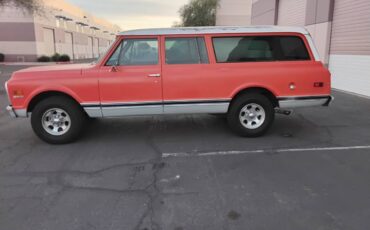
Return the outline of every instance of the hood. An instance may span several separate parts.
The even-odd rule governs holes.
[[[89,63],[91,64],[63,64],[53,65],[34,67],[24,69],[14,72],[11,78],[12,80],[27,79],[27,80],[51,78],[55,79],[56,78],[64,78],[68,76],[71,77],[77,77],[81,76],[83,71],[89,69],[96,67],[94,66],[96,65]]]
[[[90,63],[86,64],[61,64],[44,66],[32,67],[20,70],[15,72],[16,73],[23,73],[36,72],[55,71],[62,71],[77,70],[81,70],[93,67],[94,65]]]

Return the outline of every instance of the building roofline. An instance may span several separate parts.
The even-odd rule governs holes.
[[[301,27],[276,26],[242,26],[244,27],[238,26],[215,26],[213,27],[185,27],[163,28],[143,29],[131,30],[122,32],[117,35],[124,36],[130,36],[153,35],[175,35],[198,34],[207,34],[228,33],[251,33],[266,32],[264,33],[273,32],[291,32],[305,34],[309,34],[305,28]]]

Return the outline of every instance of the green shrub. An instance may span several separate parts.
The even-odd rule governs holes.
[[[51,60],[54,62],[59,62],[60,60],[59,61],[60,57],[60,54],[56,53],[52,56],[51,55]]]
[[[64,54],[60,56],[59,61],[60,62],[70,62],[70,60],[71,60],[69,56],[65,54]]]
[[[47,56],[43,55],[44,56],[40,56],[37,60],[39,62],[50,62],[51,60],[51,58]]]
[[[0,62],[4,62],[5,58],[5,55],[1,53],[0,54]]]

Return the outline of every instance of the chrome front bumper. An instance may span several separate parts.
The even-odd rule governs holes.
[[[16,118],[18,117],[14,110],[12,106],[11,107],[10,105],[6,107],[6,109],[10,115],[11,117]]]
[[[28,116],[27,109],[15,109],[10,105],[6,107],[6,109],[10,115],[11,117],[16,118],[27,118]]]

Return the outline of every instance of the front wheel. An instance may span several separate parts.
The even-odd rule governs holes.
[[[266,133],[272,124],[274,120],[275,114],[274,108],[272,102],[268,98],[263,95],[259,94],[254,94],[246,94],[239,97],[232,103],[227,116],[228,123],[231,129],[236,133],[241,136],[246,137],[256,137],[261,136]]]
[[[78,139],[81,133],[86,120],[86,116],[79,105],[71,99],[65,97],[55,96],[46,99],[38,103],[32,111],[31,122],[32,127],[37,136],[44,141],[51,144],[63,144],[70,143]]]

